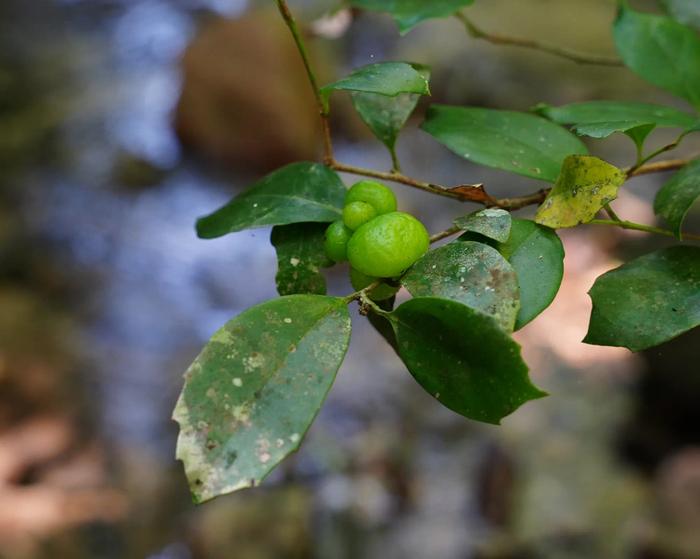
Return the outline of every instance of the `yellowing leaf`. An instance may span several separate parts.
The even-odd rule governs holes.
[[[626,174],[616,167],[596,157],[591,156],[573,155],[566,158],[557,182],[537,212],[535,222],[553,228],[566,228],[591,221],[603,206],[616,198],[618,189],[625,182]]]

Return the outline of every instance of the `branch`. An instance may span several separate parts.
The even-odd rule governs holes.
[[[324,162],[328,165],[332,163],[334,159],[329,117],[329,112],[325,107],[315,75],[309,59],[308,53],[305,44],[295,20],[287,4],[286,0],[276,0],[279,11],[284,21],[291,33],[305,67],[308,79],[313,91],[321,120],[324,148]]]
[[[689,159],[676,159],[660,161],[655,163],[648,163],[635,168],[630,169],[626,171],[628,177],[631,177],[659,172],[663,172],[680,169],[684,167],[696,158],[691,158]]]
[[[434,194],[460,200],[464,199],[463,195],[452,191],[446,187],[414,179],[396,171],[386,172],[344,164],[334,160],[329,166],[334,170],[388,181],[402,184]]]
[[[510,211],[514,211],[532,205],[538,205],[543,202],[551,190],[551,188],[545,188],[531,194],[518,197],[497,199],[495,206],[496,207]]]
[[[497,45],[507,45],[528,48],[564,58],[580,64],[587,64],[619,67],[623,65],[622,61],[616,58],[582,53],[533,40],[507,36],[499,34],[486,32],[478,27],[468,18],[462,12],[456,12],[455,17],[462,22],[471,37],[484,40]]]

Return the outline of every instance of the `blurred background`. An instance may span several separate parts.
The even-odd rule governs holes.
[[[517,335],[536,383],[552,395],[526,405],[496,427],[471,422],[441,407],[418,387],[388,346],[358,315],[354,317],[353,345],[328,400],[300,450],[261,486],[196,507],[191,503],[182,468],[173,458],[177,426],[169,419],[187,366],[217,327],[247,307],[275,296],[275,256],[267,230],[248,231],[211,241],[197,240],[193,223],[278,165],[319,155],[319,134],[313,101],[291,41],[269,0],[0,0],[0,557],[9,559],[72,558],[232,559],[339,558],[503,559],[512,558],[700,558],[700,384],[697,329],[664,346],[639,354],[581,344],[591,307],[586,293],[597,275],[666,241],[604,228],[561,232],[567,253],[565,281],[555,305]],[[688,108],[623,69],[582,66],[544,54],[470,40],[456,19],[425,23],[401,39],[391,19],[375,14],[327,16],[335,0],[289,2],[306,26],[321,81],[328,82],[361,65],[380,60],[409,60],[432,65],[432,101],[524,110],[542,101],[553,104],[595,99],[649,100]],[[542,40],[593,53],[614,54],[610,31],[615,0],[493,0],[470,7],[472,18],[485,29]],[[454,156],[417,129],[424,103],[398,142],[405,173],[443,184],[484,182],[493,195],[516,195],[542,187],[537,182],[470,164]],[[334,95],[334,132],[339,160],[387,170],[390,158],[354,114],[346,96]],[[397,186],[401,207],[418,215],[434,233],[471,208]],[[627,219],[653,223],[650,201],[666,176],[636,177],[613,207]],[[591,144],[596,154],[622,166],[633,163],[634,147],[625,136]],[[349,293],[346,268],[328,270],[331,293]],[[656,131],[650,141],[660,146],[673,139],[672,131]],[[698,153],[700,140],[689,137],[678,154]],[[700,230],[698,211],[688,220],[688,230]],[[657,3],[639,1],[635,6],[658,11]]]

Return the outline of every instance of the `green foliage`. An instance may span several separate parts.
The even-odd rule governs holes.
[[[356,7],[368,10],[384,12],[391,14],[398,24],[400,32],[404,34],[420,23],[428,19],[447,17],[461,9],[472,4],[474,0],[351,0],[351,4]]]
[[[694,116],[671,107],[637,102],[602,101],[592,101],[552,107],[543,103],[534,108],[536,112],[559,124],[572,125],[572,129],[576,134],[599,139],[607,137],[616,132],[625,133],[634,141],[640,151],[648,134],[656,127],[674,127],[688,131],[698,124],[698,117]]]
[[[581,141],[562,127],[537,116],[525,113],[469,107],[456,107],[440,105],[432,105],[421,128],[458,155],[476,163],[551,182],[556,180],[565,157],[572,154],[584,154],[588,151]]]
[[[295,451],[322,404],[346,352],[351,331],[347,304],[358,301],[361,312],[399,355],[420,386],[445,406],[470,419],[496,424],[526,402],[546,395],[531,383],[512,331],[524,327],[551,304],[562,282],[564,249],[554,229],[585,224],[609,225],[700,241],[700,235],[681,232],[685,215],[700,195],[700,160],[646,164],[652,158],[675,147],[687,133],[700,129],[700,117],[669,107],[636,102],[592,101],[555,107],[539,104],[535,114],[483,108],[432,105],[421,128],[437,141],[469,161],[554,184],[553,188],[511,198],[495,199],[480,185],[441,186],[401,174],[395,148],[397,137],[428,88],[429,70],[420,64],[389,62],[368,65],[331,84],[319,89],[300,32],[284,0],[276,2],[304,60],[323,123],[325,164],[299,162],[275,171],[196,224],[199,237],[213,238],[245,229],[272,226],[271,241],[278,254],[277,288],[282,297],[244,311],[215,334],[185,374],[185,385],[173,415],[180,425],[177,455],[183,462],[196,502],[260,483],[283,458]],[[700,324],[700,247],[674,246],[638,258],[599,277],[591,290],[593,309],[586,342],[641,350],[664,342]],[[623,61],[640,76],[700,106],[700,39],[695,31],[667,17],[635,12],[623,0],[613,33]],[[331,92],[349,90],[356,110],[375,136],[391,151],[393,167],[391,173],[355,167],[334,160],[328,115]],[[335,170],[375,179],[381,178],[451,198],[484,204],[487,208],[458,217],[452,227],[430,238],[421,221],[397,210],[396,198],[388,186],[366,179],[346,190]],[[637,174],[681,168],[659,191],[653,208],[673,230],[621,220],[608,205],[628,178]],[[391,14],[404,32],[428,18],[448,17],[473,2],[467,0],[351,0],[353,6]],[[567,125],[578,135],[601,139],[622,132],[635,141],[638,156],[624,171],[592,155]],[[342,297],[327,297],[323,267],[348,259],[354,292]],[[679,128],[679,140],[645,155],[643,142],[655,127]],[[697,23],[696,1],[664,0],[678,22]],[[462,22],[479,38],[498,43],[523,44],[519,41],[487,34],[461,15]],[[533,42],[526,45],[579,61],[601,61]],[[540,203],[535,220],[511,218],[510,211]],[[401,285],[413,297],[394,310],[395,296]],[[459,239],[427,252],[431,242],[460,233]],[[595,219],[603,208],[611,219]]]
[[[663,249],[636,259],[599,277],[590,292],[594,304],[587,336],[584,341],[591,344],[627,347],[634,352],[661,344],[695,327],[700,325],[700,248],[680,246]]]
[[[351,96],[354,107],[362,119],[376,137],[394,154],[396,142],[400,132],[415,109],[420,98],[420,94],[402,93],[393,98],[381,94],[353,92]],[[430,70],[426,65],[410,64],[413,68],[423,76],[427,82],[430,77]]]
[[[520,308],[515,325],[515,330],[520,329],[532,320],[551,304],[559,289],[563,275],[564,250],[561,241],[554,231],[537,224],[530,220],[513,219],[510,238],[504,243],[496,242],[477,234],[467,233],[459,239],[485,242],[496,248],[511,265],[518,279],[520,298]]]
[[[484,209],[458,218],[454,220],[455,225],[463,231],[477,233],[484,236],[504,244],[509,238],[511,233],[512,221],[510,213],[501,209]]]
[[[691,29],[667,17],[636,12],[623,3],[614,26],[614,35],[616,46],[626,65],[644,79],[687,100],[697,108],[700,108],[700,37]]]
[[[346,303],[343,299],[313,295],[295,295],[267,302],[247,310],[217,331],[185,374],[185,386],[173,414],[180,427],[176,456],[183,461],[195,502],[202,502],[222,494],[259,484],[282,459],[296,450],[323,402],[348,348],[351,325]]]
[[[327,167],[316,163],[303,162],[292,164],[272,173],[210,215],[200,218],[197,222],[197,235],[202,238],[214,238],[246,229],[303,222],[330,222],[340,218],[346,190],[338,175]]]
[[[428,81],[421,71],[417,70],[410,64],[402,62],[386,62],[372,64],[359,68],[346,77],[338,81],[322,87],[320,91],[327,110],[329,97],[334,90],[340,90],[378,94],[391,97],[395,97],[403,93],[426,95],[430,93]]]
[[[495,249],[485,244],[468,242],[454,242],[429,252],[411,268],[401,282],[414,297],[439,297],[456,301],[493,317],[501,328],[508,332],[512,331],[520,307],[518,281],[515,272],[505,258]]]
[[[278,264],[278,271],[276,277],[277,290],[281,296],[297,294],[326,294],[326,281],[319,268],[331,266],[332,262],[327,256],[324,244],[326,225],[321,223],[299,223],[273,227],[271,235],[271,243],[276,249]]]
[[[555,185],[536,214],[535,222],[553,228],[571,227],[591,221],[602,207],[616,198],[619,187],[624,183],[626,176],[624,172],[604,161],[592,156],[570,156],[565,161],[560,175]]]
[[[489,423],[497,424],[525,402],[547,395],[532,384],[527,375],[528,370],[520,355],[520,348],[492,318],[457,302],[433,297],[421,297],[412,299],[401,305],[388,316],[397,337],[399,355],[413,376],[426,391],[447,407],[466,417]]]
[[[657,194],[654,204],[654,210],[656,214],[664,217],[676,235],[682,239],[682,225],[687,213],[700,196],[700,160],[695,160],[680,171],[668,181],[664,185]]]

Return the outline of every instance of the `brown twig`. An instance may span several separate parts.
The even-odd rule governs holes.
[[[415,179],[396,171],[384,172],[355,166],[333,161],[329,166],[334,170],[388,181],[402,184],[425,191],[430,193],[448,197],[459,200],[464,198],[456,192],[452,192],[449,188]]]
[[[286,0],[276,0],[279,11],[285,23],[289,29],[292,35],[297,48],[304,64],[309,82],[312,88],[321,120],[324,149],[324,162],[329,166],[334,160],[333,147],[332,143],[330,125],[329,114],[322,97],[315,74],[311,65],[307,50],[305,44],[295,20],[287,4]]]
[[[684,167],[690,163],[694,158],[688,159],[678,159],[666,160],[653,163],[648,163],[638,167],[626,171],[629,177],[668,171],[677,170]]]
[[[515,46],[536,50],[567,59],[580,64],[587,64],[619,67],[623,65],[622,61],[616,58],[604,56],[581,53],[575,51],[529,39],[514,37],[493,33],[487,32],[478,27],[468,18],[462,12],[456,12],[455,17],[462,22],[470,36],[474,38],[485,40],[493,44]]]

